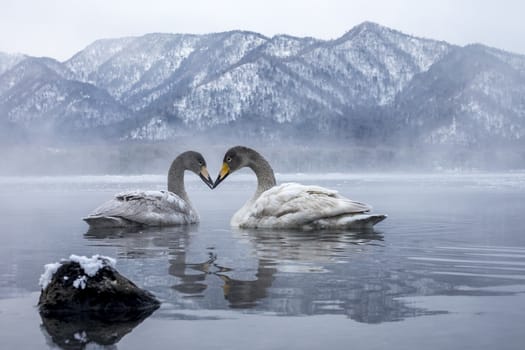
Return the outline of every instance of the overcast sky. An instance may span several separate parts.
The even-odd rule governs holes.
[[[37,56],[48,56],[64,60],[94,41],[101,38],[135,36],[153,32],[188,33],[206,33],[240,29],[254,31],[270,36],[281,33],[327,39],[339,37],[354,26],[364,21],[372,21],[413,35],[443,40],[460,45],[477,42],[515,52],[525,54],[525,0],[519,0],[289,0],[163,0],[0,0],[0,52],[19,52]]]

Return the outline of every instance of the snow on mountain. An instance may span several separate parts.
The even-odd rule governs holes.
[[[3,111],[3,124],[9,123],[30,129],[37,128],[51,129],[56,128],[69,130],[94,128],[119,122],[129,117],[128,112],[111,98],[108,93],[92,85],[68,79],[71,73],[67,68],[59,62],[48,58],[27,58],[2,75],[0,77],[0,111]]]
[[[91,83],[95,82],[90,75],[99,69],[99,67],[125,48],[125,47],[136,38],[128,37],[129,38],[105,39],[97,40],[65,62],[65,64],[75,75],[78,80]]]
[[[156,86],[148,86],[138,85],[136,89],[129,91],[125,97],[125,101],[131,105],[134,110],[149,110],[153,104],[155,109],[160,109],[165,112],[172,109],[173,101],[201,85],[220,76],[236,65],[249,52],[258,46],[264,39],[260,34],[236,31],[216,34],[212,34],[196,37],[198,41],[194,42],[192,49],[180,64],[172,70],[170,75],[162,78],[162,82]]]
[[[512,54],[496,56],[484,46],[473,45],[462,48],[456,48],[426,72],[413,79],[410,84],[397,98],[396,113],[404,119],[415,135],[421,135],[428,144],[455,144],[470,145],[507,140],[525,140],[525,74],[516,69],[520,64],[511,64],[515,58]]]
[[[81,73],[76,77],[106,90],[115,98],[136,110],[144,109],[163,95],[190,86],[195,86],[207,79],[220,73],[239,61],[248,52],[265,40],[260,34],[246,32],[229,32],[225,33],[202,35],[168,34],[148,34],[141,37],[99,42],[94,43],[65,63],[74,70]],[[97,59],[94,64],[89,62],[93,56]],[[109,53],[103,55],[104,49]]]
[[[278,36],[268,40],[237,65],[214,79],[208,80],[172,102],[172,107],[165,110],[167,115],[175,115],[186,123],[201,127],[227,123],[252,115],[269,118],[280,123],[303,121],[307,119],[315,119],[319,128],[334,118],[343,117],[347,108],[372,105],[384,105],[392,101],[413,76],[423,71],[446,54],[451,46],[441,42],[414,38],[371,23],[366,23],[357,27],[339,39],[327,42],[308,38],[304,39],[285,36]]]
[[[353,100],[355,104],[372,104],[384,105],[391,102],[397,93],[401,91],[412,78],[416,74],[424,71],[448,52],[450,45],[437,41],[415,38],[373,23],[366,22],[357,26],[340,38],[317,48],[305,55],[307,62],[314,66],[319,62],[323,62],[324,71],[331,76],[331,81],[340,82],[340,93],[342,98]]]
[[[157,84],[161,83],[173,70],[177,69],[183,59],[193,51],[192,42],[199,39],[195,37],[184,38],[180,36],[168,34],[149,34],[138,38],[127,38],[105,42],[97,42],[74,56],[66,65],[74,67],[76,71],[81,73],[76,79],[87,81],[107,90],[113,97],[119,99],[138,84],[144,76],[147,81],[153,74]],[[96,62],[91,61],[91,56],[95,56]]]
[[[262,45],[260,49],[264,54],[277,57],[284,58],[298,55],[302,51],[315,44],[322,42],[322,41],[317,39],[311,38],[300,38],[287,35],[276,35]]]
[[[14,66],[22,60],[26,58],[26,56],[21,54],[11,54],[0,52],[0,75],[1,75],[8,70]]]
[[[525,74],[525,55],[521,55],[508,52],[494,48],[489,47],[482,45],[479,44],[470,46],[476,47],[483,52],[494,56],[500,60],[508,64],[522,74]]]
[[[444,42],[410,36],[374,23],[364,22],[333,41],[280,35],[269,38],[249,31],[234,31],[202,35],[153,33],[138,37],[98,40],[63,63],[52,59],[0,54],[0,123],[31,129],[44,124],[62,132],[73,130],[90,130],[94,135],[108,129],[118,138],[144,140],[170,139],[191,130],[250,128],[253,137],[273,137],[287,135],[306,137],[316,134],[324,137],[372,143],[391,142],[394,138],[432,145],[453,144],[470,145],[491,139],[508,142],[523,141],[525,133],[525,57],[480,45],[457,47]]]
[[[164,120],[160,118],[152,118],[144,125],[131,131],[125,136],[121,139],[128,140],[139,140],[158,141],[171,139],[177,135],[174,129]]]

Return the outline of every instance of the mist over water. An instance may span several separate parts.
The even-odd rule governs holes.
[[[236,145],[245,145],[256,149],[266,157],[276,172],[287,173],[305,172],[310,173],[344,172],[349,173],[378,172],[438,172],[457,171],[470,172],[474,171],[489,172],[513,171],[525,169],[525,153],[512,150],[507,152],[504,148],[493,148],[471,151],[452,148],[396,148],[396,146],[355,145],[335,142],[331,143],[319,141],[306,142],[292,139],[258,141],[224,137],[219,140],[207,139],[197,135],[195,139],[187,138],[177,142],[95,142],[91,144],[60,143],[34,144],[27,143],[2,147],[2,166],[0,170],[0,176],[72,175],[117,174],[123,175],[140,174],[165,174],[173,159],[179,154],[187,150],[195,150],[202,153],[213,172],[218,171],[226,149]]]

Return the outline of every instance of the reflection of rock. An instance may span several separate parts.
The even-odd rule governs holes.
[[[53,344],[63,349],[83,349],[88,345],[97,345],[102,346],[106,349],[111,348],[109,346],[117,343],[125,335],[129,333],[154,311],[150,310],[136,315],[136,318],[125,321],[114,320],[114,319],[101,320],[76,316],[57,319],[58,318],[48,318],[41,314],[42,322],[41,328],[45,336],[48,337]]]
[[[97,256],[90,258],[76,256],[72,255],[69,260],[65,260],[60,263],[46,265],[46,270],[40,281],[43,289],[41,293],[38,305],[41,313],[46,316],[52,316],[57,317],[69,315],[87,314],[91,317],[107,320],[123,321],[137,319],[143,314],[156,309],[160,303],[152,294],[139,288],[132,282],[120,274],[113,266],[114,260],[105,257]]]

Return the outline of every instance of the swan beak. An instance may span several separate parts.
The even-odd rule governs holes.
[[[230,173],[230,168],[227,163],[224,162],[222,166],[221,170],[217,178],[213,187],[214,188],[216,188]]]
[[[206,166],[202,166],[200,172],[199,171],[199,176],[207,186],[211,189],[215,188],[214,187],[214,183],[207,170]]]

